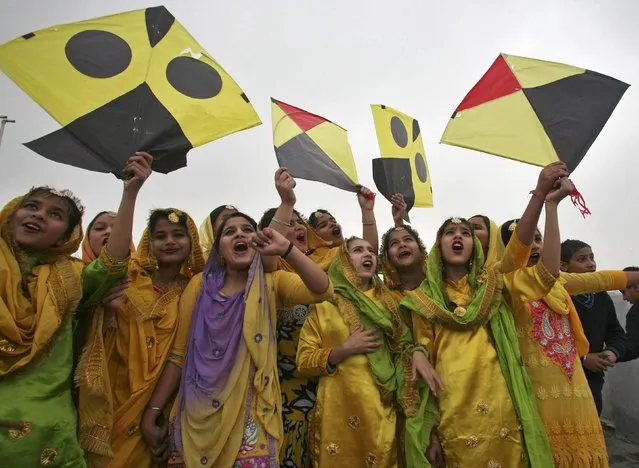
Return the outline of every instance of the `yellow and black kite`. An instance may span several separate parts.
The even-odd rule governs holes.
[[[399,111],[384,105],[371,105],[380,151],[382,158],[373,159],[373,175],[377,188],[389,201],[392,194],[399,193],[403,194],[409,211],[413,206],[420,207],[433,207],[432,189],[429,171],[426,160],[421,131],[417,120]]]
[[[292,176],[303,179],[321,182],[347,191],[358,192],[360,188],[356,169],[346,130],[325,118],[277,100],[272,99],[272,118],[274,147],[277,159],[280,167],[285,167]]]
[[[466,96],[453,114],[441,139],[442,143],[463,147],[539,166],[543,166],[559,160],[565,162],[571,171],[575,169],[597,137],[629,85],[613,78],[588,70],[563,64],[504,54],[500,54],[490,68]]]
[[[186,166],[186,154],[190,149],[238,131],[256,126],[261,122],[249,100],[237,84],[211,56],[206,52],[165,7],[159,6],[85,21],[52,27],[28,34],[0,46],[0,69],[52,116],[63,128],[25,145],[48,159],[93,171],[112,172],[122,178],[121,170],[128,157],[136,151],[149,151],[154,157],[153,170],[165,173]]]

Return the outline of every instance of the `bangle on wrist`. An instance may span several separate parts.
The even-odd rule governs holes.
[[[161,412],[164,410],[160,407],[148,406],[147,405],[146,410],[149,410]]]
[[[294,246],[293,246],[292,242],[289,241],[289,245],[285,252],[281,255],[281,258],[284,259],[289,255],[292,250]]]
[[[287,227],[291,227],[291,224],[287,222],[281,220],[275,217],[273,217],[271,222],[279,225]]]

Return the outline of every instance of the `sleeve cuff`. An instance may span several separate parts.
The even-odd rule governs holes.
[[[108,249],[105,245],[100,252],[99,259],[110,273],[121,273],[127,271],[128,265],[130,258],[130,254],[123,259],[114,259],[112,255]]]
[[[512,253],[513,258],[524,257],[527,259],[529,256],[532,245],[527,245],[522,242],[519,237],[517,233],[517,229],[515,229],[507,246],[506,246]]]
[[[546,289],[551,289],[555,283],[557,279],[556,277],[552,275],[545,265],[541,259],[535,266],[538,275],[541,282]]]
[[[168,354],[167,361],[168,362],[170,362],[176,365],[181,368],[183,368],[184,364],[184,357],[172,352]]]
[[[609,351],[610,351],[614,353],[617,359],[619,359],[621,356],[620,352],[615,348],[613,347],[608,347],[604,350]]]

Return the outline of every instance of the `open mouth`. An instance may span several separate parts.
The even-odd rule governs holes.
[[[460,241],[454,241],[452,244],[452,248],[453,252],[458,254],[463,252],[464,248],[463,243]]]
[[[331,231],[334,236],[340,236],[341,234],[341,228],[338,226],[335,227],[331,230],[333,231]]]
[[[400,251],[398,256],[400,259],[405,258],[407,258],[411,256],[412,252],[409,250],[402,250],[404,251]]]
[[[35,223],[28,222],[23,224],[23,227],[27,232],[32,233],[37,233],[42,232],[42,227],[39,225]]]
[[[238,253],[242,253],[247,251],[248,249],[248,243],[244,241],[238,241],[234,246],[234,252]]]
[[[108,243],[109,237],[110,236],[107,236],[103,238],[102,242],[102,246],[104,246]]]
[[[540,256],[539,252],[532,252],[529,258],[529,262],[535,264],[539,261],[540,257]]]
[[[362,265],[364,268],[371,269],[373,266],[373,261],[369,259],[362,261]]]
[[[297,242],[304,243],[306,240],[306,234],[305,232],[301,232],[297,234],[295,238]]]

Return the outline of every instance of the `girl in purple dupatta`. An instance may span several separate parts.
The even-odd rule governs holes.
[[[240,212],[228,217],[221,226],[203,274],[194,278],[183,294],[180,306],[180,322],[174,347],[166,368],[149,403],[148,412],[165,406],[180,383],[179,392],[172,414],[173,437],[177,454],[171,461],[189,467],[278,467],[278,451],[282,438],[281,399],[276,363],[277,348],[274,333],[277,309],[286,304],[321,302],[333,295],[326,274],[280,234],[270,229],[257,233],[254,220]],[[279,255],[287,260],[298,274],[279,271],[265,274],[259,254],[263,256]]]

